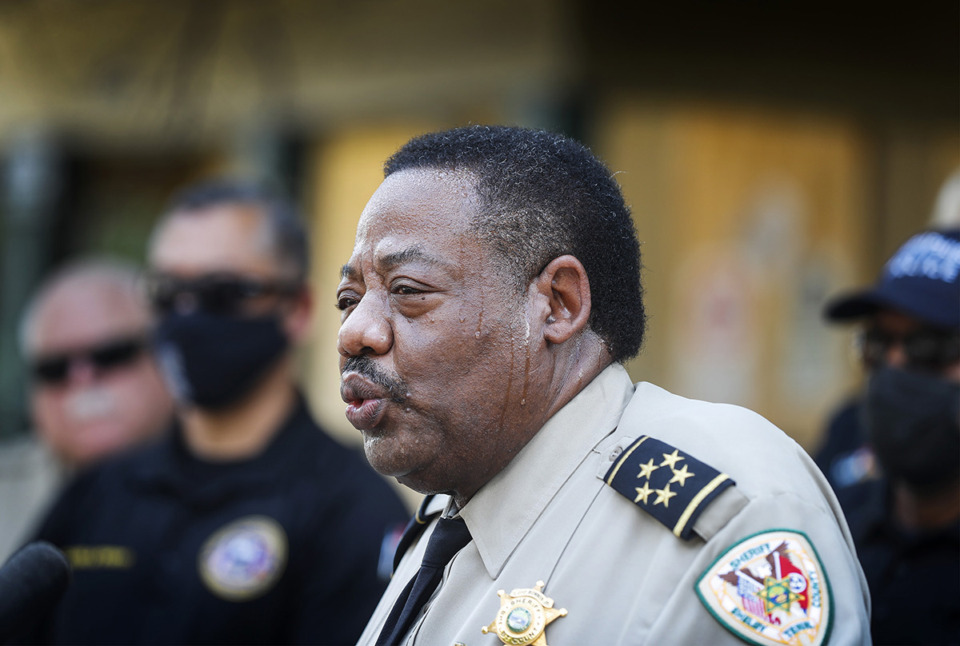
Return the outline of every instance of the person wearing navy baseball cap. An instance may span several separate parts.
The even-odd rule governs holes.
[[[925,231],[910,238],[886,264],[879,280],[875,286],[837,297],[826,305],[825,313],[827,318],[835,322],[851,321],[875,314],[882,309],[894,310],[930,326],[956,331],[960,326],[960,228],[940,231]]]
[[[826,304],[823,315],[832,323],[860,323],[859,347],[867,378],[862,395],[835,415],[817,461],[835,487],[850,526],[873,601],[872,631],[875,644],[960,643],[960,516],[960,228],[922,231],[905,242],[885,265],[877,282],[870,287],[837,296]],[[852,450],[842,451],[843,442],[852,442]]]

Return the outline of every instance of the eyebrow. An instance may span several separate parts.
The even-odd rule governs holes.
[[[388,254],[379,259],[377,264],[385,270],[389,270],[406,263],[415,261],[422,262],[431,265],[442,265],[447,263],[429,255],[420,246],[414,246],[392,253]]]
[[[421,262],[434,266],[448,266],[449,263],[429,255],[420,246],[414,246],[399,251],[388,254],[376,260],[377,266],[383,271],[388,271],[403,264],[414,261]],[[341,278],[353,278],[357,276],[358,272],[354,266],[348,263],[343,266],[340,271]]]

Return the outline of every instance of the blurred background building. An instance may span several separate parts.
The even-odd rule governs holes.
[[[349,442],[360,439],[345,421],[338,393],[334,291],[363,205],[381,180],[381,162],[412,134],[469,123],[499,122],[557,129],[585,141],[615,171],[633,209],[644,255],[650,329],[644,353],[628,366],[632,375],[692,397],[734,402],[756,408],[810,449],[817,441],[822,419],[858,378],[848,335],[822,325],[819,313],[826,296],[844,287],[868,282],[899,243],[930,220],[939,188],[960,162],[960,6],[954,1],[838,9],[835,4],[719,0],[676,3],[632,3],[609,0],[196,0],[4,0],[0,9],[0,445],[29,431],[15,332],[24,302],[48,268],[75,254],[101,252],[141,262],[149,228],[173,189],[211,174],[233,172],[277,180],[300,202],[312,230],[318,310],[315,342],[302,361],[319,419]]]

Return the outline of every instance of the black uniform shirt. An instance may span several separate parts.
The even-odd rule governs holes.
[[[875,458],[868,442],[867,434],[861,420],[862,401],[858,397],[847,401],[831,416],[823,436],[823,442],[813,457],[835,491],[876,477]]]
[[[960,644],[960,520],[937,530],[921,532],[907,532],[895,524],[890,515],[889,490],[885,481],[875,480],[839,490],[838,498],[845,511],[860,561],[869,584],[872,603],[872,635],[875,644]]]
[[[45,639],[58,643],[269,644],[293,643],[352,644],[359,635],[387,583],[377,573],[382,546],[389,543],[389,534],[409,517],[395,492],[356,453],[337,444],[317,427],[302,400],[263,453],[247,461],[215,463],[198,460],[187,451],[177,428],[161,443],[117,459],[78,477],[60,498],[36,536],[64,548],[74,566],[74,579],[59,607],[55,622],[47,622]]]

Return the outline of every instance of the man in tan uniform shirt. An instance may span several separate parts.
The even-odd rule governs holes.
[[[869,600],[845,522],[826,481],[801,448],[770,423],[744,408],[683,399],[647,383],[633,385],[621,364],[640,350],[644,327],[638,244],[628,210],[609,171],[582,145],[554,134],[515,128],[474,126],[415,138],[387,161],[385,180],[362,213],[352,257],[344,267],[338,293],[342,387],[348,418],[363,434],[366,454],[373,467],[428,496],[401,543],[394,578],[361,638],[360,644],[717,644],[869,644]],[[446,541],[438,527],[464,524],[469,533],[443,568],[440,583],[417,592],[436,560],[433,545]]]

